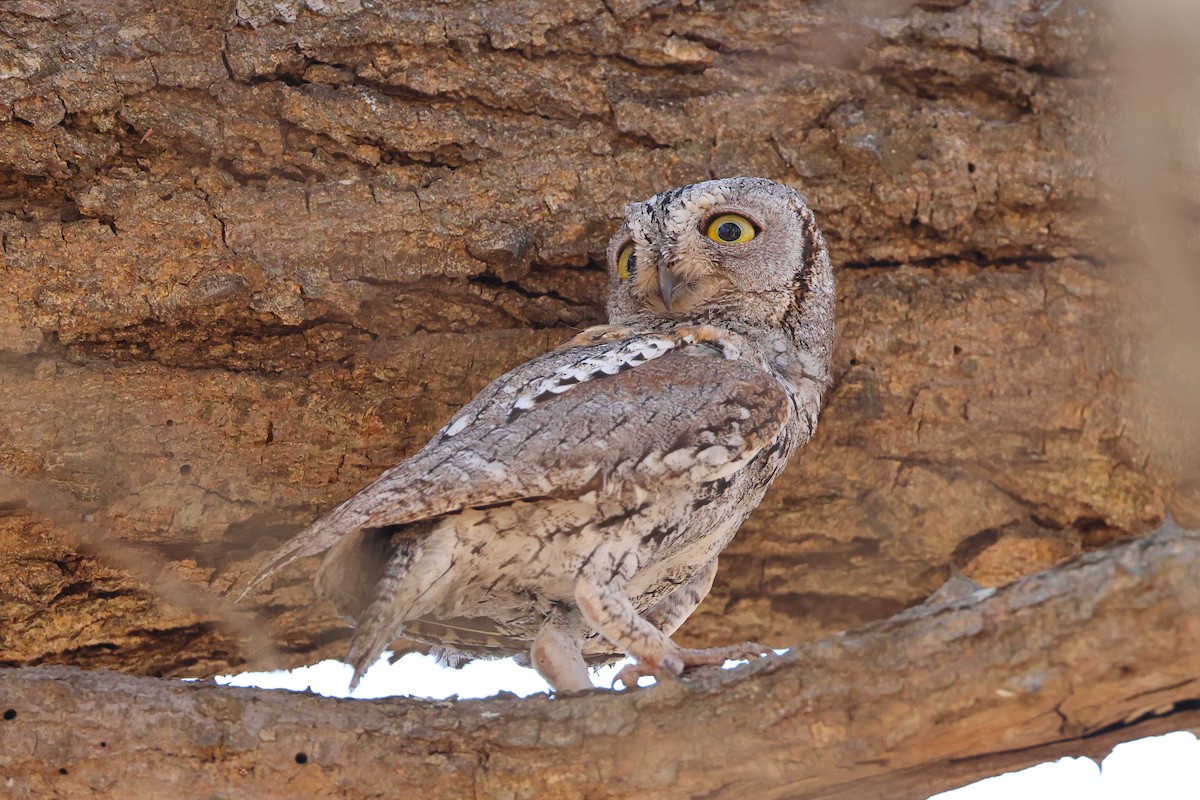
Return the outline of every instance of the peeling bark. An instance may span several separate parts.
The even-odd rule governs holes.
[[[431,702],[402,699],[351,702],[302,694],[226,688],[64,668],[0,670],[0,772],[9,796],[89,797],[118,791],[126,798],[157,797],[174,784],[194,795],[236,794],[282,798],[407,796],[535,798],[548,797],[630,798],[729,797],[917,800],[968,781],[1064,755],[1103,756],[1117,742],[1172,730],[1200,728],[1200,533],[1169,527],[1150,537],[1093,553],[1004,587],[913,609],[893,619],[797,647],[787,654],[728,671],[708,669],[687,679],[624,694],[599,692],[573,697]]]

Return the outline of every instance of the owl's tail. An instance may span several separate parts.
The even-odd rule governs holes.
[[[346,660],[355,670],[349,687],[353,690],[391,642],[403,633],[405,623],[420,616],[440,604],[447,583],[446,579],[453,567],[453,551],[457,540],[451,528],[434,532],[422,539],[407,541],[394,552],[375,587],[374,598],[358,622]]]

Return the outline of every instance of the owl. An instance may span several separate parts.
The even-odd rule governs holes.
[[[681,649],[670,637],[710,591],[721,554],[794,452],[812,437],[830,372],[835,296],[831,264],[813,213],[796,190],[762,178],[739,177],[687,185],[626,206],[626,218],[608,246],[608,324],[594,327],[493,381],[448,421],[426,446],[304,530],[266,560],[251,586],[299,558],[324,552],[315,588],[356,625],[348,657],[356,682],[395,638],[427,643],[449,659],[514,656],[537,670],[558,693],[592,689],[587,667],[629,655],[634,661],[617,679],[630,687],[643,675],[674,676],[691,667],[766,652],[752,643],[701,650]]]

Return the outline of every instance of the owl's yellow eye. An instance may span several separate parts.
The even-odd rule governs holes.
[[[723,214],[712,219],[708,225],[706,233],[709,238],[717,242],[730,244],[747,242],[755,238],[757,232],[754,225],[747,218],[734,214]]]
[[[631,273],[636,267],[636,255],[634,251],[634,245],[631,243],[624,246],[620,252],[617,261],[617,269],[619,277],[622,281],[626,280],[630,277]]]

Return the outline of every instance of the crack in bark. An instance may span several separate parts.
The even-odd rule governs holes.
[[[548,298],[562,302],[574,307],[588,307],[592,304],[580,303],[553,290],[537,291],[524,287],[517,281],[507,281],[490,274],[483,274],[469,277],[466,281],[470,284],[511,292],[527,300],[533,300]]]
[[[340,329],[344,338],[377,340],[380,336],[369,329],[333,316],[320,316],[294,324],[265,323],[255,326],[245,325],[225,326],[223,330],[197,323],[149,321],[110,332],[97,332],[87,336],[77,336],[69,342],[62,342],[57,330],[43,331],[43,341],[35,353],[19,354],[0,349],[0,353],[21,362],[56,361],[78,364],[90,362],[145,362],[193,369],[217,368],[230,372],[246,372],[280,374],[304,367],[312,362],[308,356],[285,358],[272,354],[270,349],[274,342],[282,343],[294,336],[302,337],[310,331],[334,327]],[[251,342],[261,350],[260,355],[241,354],[236,358],[207,354],[218,342]],[[330,363],[343,363],[348,355],[330,357]],[[168,348],[155,345],[159,340],[171,343]]]
[[[933,269],[964,264],[983,269],[1003,270],[1007,268],[1028,269],[1069,260],[1075,260],[1097,267],[1104,268],[1108,265],[1102,258],[1093,254],[1079,252],[1061,256],[1034,253],[1017,256],[991,256],[975,251],[917,259],[896,260],[892,259],[876,259],[868,261],[844,261],[838,265],[840,269],[868,271],[878,269],[887,269],[905,266],[923,269]]]

